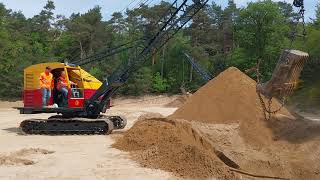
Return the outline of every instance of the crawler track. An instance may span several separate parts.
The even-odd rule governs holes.
[[[48,120],[40,119],[34,119],[24,120],[20,125],[20,127],[24,133],[29,134],[57,135],[82,135],[101,134],[99,135],[109,134],[115,129],[123,129],[126,125],[126,119],[122,117],[118,116],[101,116],[96,119],[82,118],[64,118],[61,116],[51,116]]]

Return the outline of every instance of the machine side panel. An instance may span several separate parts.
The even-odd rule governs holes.
[[[90,99],[92,95],[96,92],[96,89],[84,89],[84,99]]]
[[[82,98],[72,98],[68,100],[68,104],[70,108],[82,108],[84,105],[84,99]]]
[[[24,91],[23,95],[24,94],[23,98],[24,103],[24,107],[33,107],[37,108],[42,107],[42,96],[41,89],[36,89],[34,90],[24,90]],[[53,100],[52,95],[49,101],[49,104],[53,104]]]

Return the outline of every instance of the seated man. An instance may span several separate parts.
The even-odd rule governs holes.
[[[60,77],[58,79],[57,83],[57,87],[58,91],[62,94],[62,103],[61,101],[62,106],[66,106],[68,105],[67,101],[68,103],[68,83],[66,77],[66,73],[63,71],[62,70]],[[75,85],[77,84],[71,81],[69,81],[71,85]]]

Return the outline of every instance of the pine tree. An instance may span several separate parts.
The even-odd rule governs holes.
[[[319,27],[320,29],[320,3],[318,3],[316,7],[316,20],[315,18],[314,22],[318,29]]]

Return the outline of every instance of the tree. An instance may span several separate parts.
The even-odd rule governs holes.
[[[152,86],[153,77],[152,76],[152,70],[148,67],[143,67],[133,74],[126,84],[126,86],[122,87],[122,92],[127,95],[136,95],[134,96],[146,94],[150,92],[151,92]]]
[[[316,20],[315,18],[314,23],[319,30],[320,28],[320,3],[318,3],[316,7]]]
[[[44,38],[43,41],[47,41],[51,39],[50,38],[48,35],[50,35],[49,30],[50,32],[52,20],[53,21],[54,20],[53,11],[55,8],[54,2],[50,0],[48,0],[44,8],[39,14],[34,16],[31,21],[33,23],[32,26],[33,30],[39,33],[42,38]]]
[[[113,13],[111,18],[108,23],[109,24],[110,24],[115,34],[121,35],[125,33],[126,31],[126,23],[124,18],[122,14],[123,13],[118,12],[114,12],[116,13]]]
[[[66,28],[68,33],[74,41],[74,49],[69,53],[73,55],[72,59],[77,58],[84,58],[91,55],[102,47],[108,46],[112,40],[112,36],[111,32],[106,31],[106,23],[102,23],[101,7],[97,6],[83,14],[72,14],[69,21],[66,22]]]
[[[234,47],[234,22],[236,17],[238,13],[238,9],[237,9],[236,5],[233,0],[229,0],[227,8],[224,10],[223,15],[223,23],[222,27],[223,35],[223,52],[225,53],[229,53]]]
[[[250,54],[251,53],[257,57],[264,57],[268,55],[268,51],[267,51],[269,47],[277,47],[282,44],[286,34],[287,27],[284,22],[284,18],[280,11],[278,6],[270,0],[266,0],[268,1],[264,1],[253,3],[249,3],[247,8],[240,11],[240,13],[237,24],[239,42],[241,42],[241,46],[246,48]]]
[[[217,45],[220,40],[219,33],[218,34],[219,29],[217,26],[213,26],[212,23],[218,21],[220,14],[216,14],[213,11],[212,7],[208,6],[207,5],[204,9],[200,10],[198,14],[194,17],[190,26],[186,31],[186,34],[190,36],[191,40],[192,46],[197,47],[201,47],[208,53],[213,55],[219,53],[221,48]],[[217,19],[212,19],[212,18],[216,18]],[[211,16],[208,15],[211,14]]]
[[[293,11],[293,9],[292,5],[284,1],[280,1],[279,3],[278,1],[278,5],[280,9],[282,15],[284,16],[288,23],[291,21],[292,21],[292,19],[297,17],[299,15]]]
[[[158,71],[153,78],[153,87],[152,85],[153,92],[160,93],[162,93],[166,91],[169,85],[168,84],[166,79],[162,78],[160,73]]]
[[[237,43],[241,51],[237,50],[234,52],[242,54],[234,55],[246,59],[242,60],[237,60],[236,64],[240,62],[248,65],[242,66],[248,69],[253,66],[258,59],[263,59],[262,72],[265,78],[269,78],[270,77],[276,62],[281,51],[285,45],[286,39],[289,29],[287,25],[284,20],[284,16],[281,11],[278,4],[269,0],[264,1],[252,2],[248,4],[247,8],[241,9],[237,22],[236,33]]]

